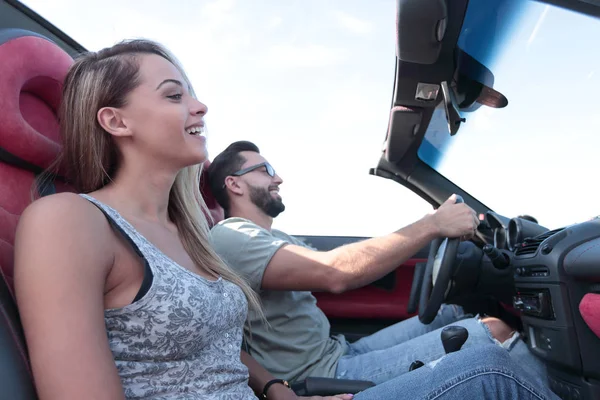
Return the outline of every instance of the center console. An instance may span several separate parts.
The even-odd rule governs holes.
[[[544,360],[548,368],[550,385],[553,391],[563,399],[600,399],[600,339],[590,328],[581,316],[579,305],[583,297],[588,293],[600,292],[600,220],[594,220],[524,239],[512,248],[511,266],[514,272],[515,292],[513,298],[513,307],[521,312],[524,329],[524,337],[532,353]]]

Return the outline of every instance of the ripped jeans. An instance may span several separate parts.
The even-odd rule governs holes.
[[[427,364],[420,368],[356,394],[353,400],[393,400],[397,399],[424,400],[492,400],[501,399],[524,400],[561,400],[548,387],[545,379],[529,375],[523,367],[517,363],[505,348],[492,344],[488,341],[485,345],[470,347],[445,356],[436,362]]]
[[[518,333],[514,334],[512,338],[500,344],[491,334],[487,325],[483,324],[478,317],[473,318],[465,315],[461,307],[453,305],[443,305],[432,323],[428,325],[423,324],[415,317],[398,323],[348,345],[348,349],[345,355],[339,359],[336,371],[336,378],[347,379],[370,380],[378,385],[395,378],[408,372],[411,364],[418,360],[426,364],[433,362],[442,358],[445,354],[441,339],[441,331],[446,325],[463,326],[468,330],[469,336],[462,348],[465,349],[476,346],[489,345],[493,343],[503,347],[517,364],[537,378],[541,378],[545,381],[547,375],[545,365],[529,351],[526,344],[521,340]]]

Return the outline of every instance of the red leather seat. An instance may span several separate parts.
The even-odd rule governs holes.
[[[208,208],[210,215],[208,219],[209,225],[211,227],[224,219],[224,210],[218,203],[214,197],[210,188],[207,182],[208,182],[207,170],[210,165],[210,161],[206,161],[201,175],[200,182],[200,191]]]
[[[56,113],[61,95],[62,83],[69,67],[73,61],[69,55],[49,40],[37,34],[22,30],[9,29],[0,31],[0,275],[0,373],[0,399],[35,399],[36,395],[28,365],[26,348],[17,311],[12,294],[13,250],[15,230],[20,214],[31,201],[31,191],[35,176],[48,166],[57,155],[60,148],[58,140],[59,134]]]

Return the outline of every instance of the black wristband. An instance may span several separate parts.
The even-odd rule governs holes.
[[[290,388],[289,384],[286,380],[280,379],[273,379],[265,384],[263,391],[262,396],[263,399],[267,399],[267,395],[268,389],[274,384],[278,384],[276,383],[282,384],[288,388]]]

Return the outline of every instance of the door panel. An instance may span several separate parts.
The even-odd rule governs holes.
[[[389,280],[394,284],[390,290],[378,286],[378,282],[367,286],[340,294],[324,293],[315,293],[320,308],[325,312],[328,317],[337,318],[348,318],[371,319],[376,318],[402,320],[410,317],[407,311],[409,296],[413,278],[414,267],[416,263],[426,261],[422,259],[412,259],[399,266],[397,270],[389,274],[384,279]]]
[[[426,262],[428,251],[428,246],[416,254],[415,256],[381,279],[367,286],[340,294],[324,293],[314,293],[320,307],[331,321],[332,331],[346,334],[356,339],[367,334],[374,332],[384,327],[412,316],[407,311],[415,264],[419,262]],[[362,237],[305,236],[295,236],[317,250],[326,251],[347,244],[367,239]]]

